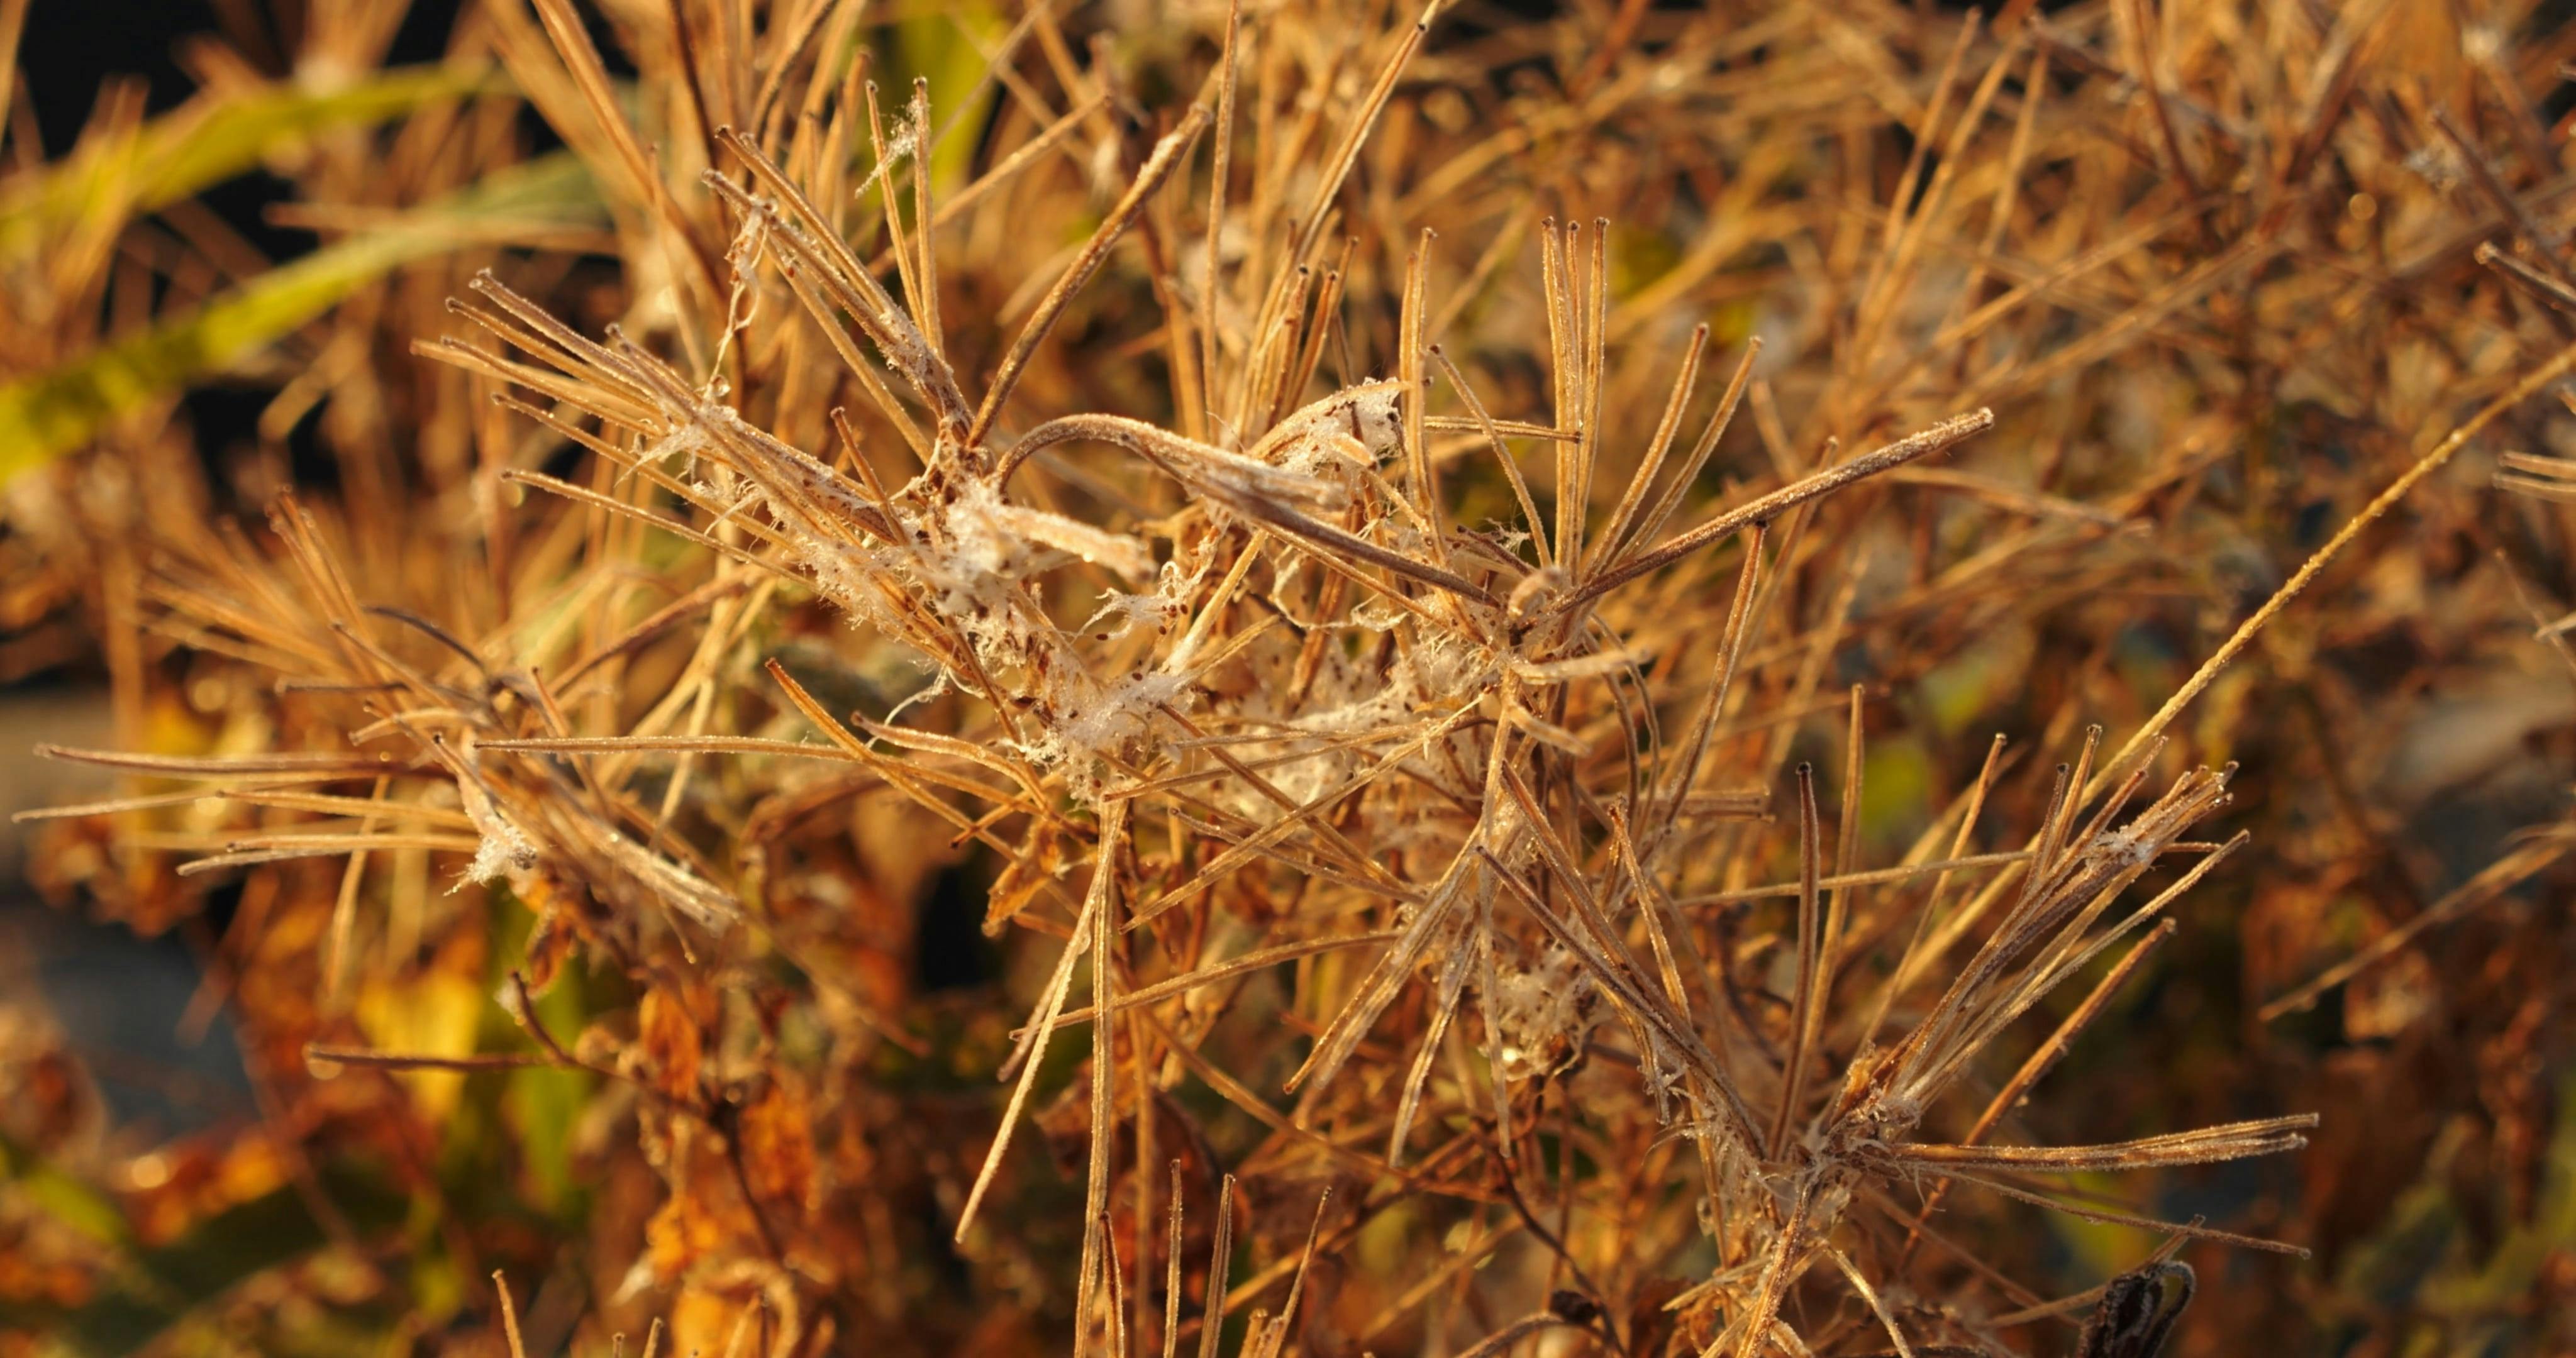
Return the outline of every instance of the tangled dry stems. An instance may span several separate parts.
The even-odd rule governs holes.
[[[822,813],[882,800],[911,856],[971,851],[991,866],[982,929],[1062,940],[995,1062],[1010,1089],[979,1146],[929,1170],[944,1231],[989,1259],[1028,1221],[1030,1123],[1080,1147],[1080,1246],[1060,1237],[1075,1350],[1219,1349],[1225,1313],[1249,1310],[1241,1350],[1269,1358],[1300,1344],[1315,1258],[1426,1198],[1469,1209],[1467,1245],[1404,1283],[1379,1334],[1517,1233],[1535,1242],[1549,1302],[1473,1341],[1479,1355],[1570,1326],[1610,1351],[1987,1353],[2010,1327],[2058,1313],[1934,1223],[1955,1185],[2088,1221],[2277,1252],[2295,1245],[2126,1210],[2060,1177],[2205,1164],[2299,1149],[2313,1116],[2270,1116],[2095,1145],[1987,1144],[2164,940],[2177,905],[2248,840],[2208,837],[2234,775],[2170,757],[2175,721],[2351,543],[2486,428],[2576,366],[2576,352],[2481,367],[2483,409],[2414,460],[2103,755],[2097,725],[2002,842],[1992,801],[2012,769],[2004,741],[1889,866],[1865,866],[1871,687],[1827,682],[1847,641],[1889,618],[1980,619],[2093,585],[2127,537],[2211,465],[2213,443],[2185,439],[2088,503],[1936,463],[2135,340],[2175,315],[2268,262],[2343,109],[2320,94],[2261,217],[2228,238],[2209,189],[2229,118],[2134,77],[2170,192],[2136,229],[2025,269],[2004,256],[2054,64],[2109,60],[2015,8],[1988,39],[1972,21],[1899,99],[1915,146],[1868,230],[1834,238],[1852,288],[1796,438],[1751,334],[1723,385],[1702,379],[1723,345],[1664,318],[1725,250],[1622,293],[1613,221],[1512,210],[1466,266],[1416,220],[1532,141],[1682,99],[1666,76],[1745,40],[1678,20],[1630,61],[1642,6],[1528,129],[1353,178],[1425,54],[1433,16],[1329,49],[1275,14],[1212,27],[1198,99],[1129,147],[1105,89],[1037,8],[990,55],[1021,141],[943,202],[926,82],[890,125],[860,62],[830,76],[856,7],[813,5],[763,28],[764,65],[646,42],[648,142],[568,3],[493,7],[491,48],[602,183],[637,294],[627,322],[588,333],[492,270],[449,307],[483,336],[408,337],[516,423],[476,426],[468,598],[369,569],[387,551],[289,500],[265,540],[180,543],[154,564],[157,616],[289,685],[297,736],[250,757],[56,752],[191,786],[79,809],[133,817],[217,794],[243,813],[183,875],[345,858],[330,896],[317,1031],[369,967],[377,893],[479,884],[527,906],[535,928],[498,998],[529,1050],[445,1057],[330,1041],[304,1049],[319,1066],[486,1072],[542,1063],[621,1089],[666,1193],[623,1285],[763,1298],[776,1352],[819,1350],[863,1269],[836,1255],[826,1202],[867,1188],[845,1154],[883,1061],[956,1058],[851,951],[843,902],[870,888],[813,828]],[[983,224],[1086,135],[1133,171],[1086,187],[1090,232],[1003,285],[953,283],[942,224]],[[1122,352],[1147,378],[1051,356],[1106,275],[1157,320]],[[2169,230],[2206,238],[2196,264],[2115,306],[2089,281]],[[557,1034],[542,998],[589,968],[632,986],[632,1018]],[[1928,1130],[2031,1036],[2054,995],[2093,977],[1951,1142]],[[1933,491],[2019,521],[1933,560]],[[1792,747],[1800,722],[1843,717],[1834,814]],[[2311,83],[2342,89],[2379,21],[2336,20]],[[1501,297],[1536,315],[1524,373],[1476,336]],[[1301,1188],[1294,1230],[1238,1205],[1254,1169]],[[2062,346],[2009,328],[2042,303],[2109,318]],[[1773,464],[1697,506],[1733,430]],[[1890,523],[1925,544],[1894,591],[1872,574]],[[816,676],[905,675],[854,712]],[[1259,1224],[1260,1268],[1230,1287],[1239,1216]],[[1022,44],[1044,50],[1063,108],[1027,88]],[[2517,489],[2554,494],[2559,462],[2509,462]],[[1701,1276],[1649,1305],[1645,1280],[1686,1258]],[[1208,164],[1196,239],[1179,208],[1204,144]],[[1304,1049],[1221,1031],[1251,1012]],[[1245,1125],[1227,1168],[1206,1108]],[[1087,1030],[1079,1075],[1051,1055],[1072,1027]],[[2179,1306],[2129,1325],[2160,1346]]]

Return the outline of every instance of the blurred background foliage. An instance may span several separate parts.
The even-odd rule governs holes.
[[[1698,491],[1729,496],[1880,400],[1997,405],[2007,433],[1958,463],[1981,518],[1933,508],[1868,521],[1871,570],[1842,581],[1827,687],[1870,687],[1865,852],[1890,860],[1931,826],[1999,731],[2034,751],[2001,796],[2025,816],[2086,721],[2134,729],[2289,572],[2450,425],[2572,337],[2569,7],[2499,1],[2007,5],[1947,67],[1964,11],[1913,4],[1573,4],[1450,6],[1354,182],[1348,325],[1360,370],[1391,349],[1394,284],[1420,225],[1438,226],[1454,357],[1514,396],[1542,387],[1522,250],[1540,210],[1610,216],[1615,343],[1660,354],[1702,319],[1725,350],[1763,338],[1762,387]],[[0,919],[0,1346],[10,1354],[500,1352],[492,1273],[516,1292],[528,1352],[595,1351],[658,1316],[712,1352],[754,1313],[835,1317],[823,1342],[860,1352],[1033,1352],[1056,1344],[1072,1305],[1056,1276],[1079,1244],[1081,1043],[1060,1044],[1036,1089],[1061,1172],[1014,1176],[1003,1239],[948,1245],[957,1193],[1000,1107],[990,1075],[1054,953],[976,929],[1002,864],[885,810],[795,841],[802,873],[847,884],[817,947],[910,1034],[854,1071],[827,1065],[815,997],[765,1010],[754,987],[657,988],[575,957],[535,1004],[544,1032],[693,1045],[701,1028],[760,1043],[789,1077],[742,1089],[734,1157],[648,1164],[631,1091],[540,1064],[502,1003],[547,903],[448,885],[451,848],[399,847],[351,975],[322,969],[343,878],[337,861],[181,877],[180,854],[222,845],[226,814],[177,797],[165,808],[22,825],[9,854],[34,889]],[[22,761],[38,740],[190,756],[298,747],[317,727],[171,610],[156,565],[293,534],[270,508],[290,491],[325,517],[378,600],[475,597],[506,458],[528,452],[464,374],[416,359],[475,269],[493,265],[587,334],[689,310],[688,263],[635,248],[647,203],[562,92],[527,87],[538,18],[521,2],[0,3],[16,56],[0,153],[0,746],[12,810],[183,786]],[[2302,1158],[2167,1176],[2148,1205],[2306,1243],[2314,1259],[2211,1255],[2178,1353],[2532,1354],[2576,1347],[2576,935],[2566,903],[2576,690],[2548,619],[2576,595],[2576,521],[2561,502],[2491,486],[2501,453],[2576,454],[2567,411],[2535,401],[2422,491],[2220,679],[2176,733],[2196,758],[2242,764],[2231,825],[2254,836],[2027,1113],[2053,1139],[2105,1139],[2289,1108],[2325,1117]],[[952,312],[1016,313],[1211,66],[1224,8],[1111,1],[1053,9],[1039,43],[1008,5],[865,5],[825,30],[897,91],[919,74],[956,128],[928,157],[937,196],[951,199],[1033,134],[1000,85],[1097,79],[1105,110],[1020,208],[955,227]],[[1065,404],[1169,413],[1145,271],[1124,263],[1030,388]],[[1313,1352],[1355,1352],[1403,1265],[1465,1238],[1437,1210],[1401,1207],[1359,1233]],[[2052,1295],[2084,1289],[2157,1248],[2153,1234],[2024,1214],[1987,1256]],[[1307,110],[1346,107],[1386,5],[1246,8],[1312,82]],[[814,606],[772,616],[753,643],[837,707],[885,712],[918,677],[830,642]],[[798,1227],[854,1263],[826,1289],[718,1267],[771,1225],[703,1203],[796,1197],[823,1180],[851,1188]],[[1905,210],[1994,197],[2018,173],[2023,199],[1988,223],[1964,209],[1870,312],[1851,301]],[[646,108],[634,52],[669,68],[666,7],[621,1],[582,11],[622,106]],[[2009,38],[2012,79],[1975,139],[1917,158],[1927,109],[1959,101]],[[1269,1132],[1195,1084],[1173,1094],[1229,1164]],[[1233,1276],[1292,1255],[1313,1198],[1278,1189]],[[1841,769],[1840,701],[1788,714],[1784,751]],[[457,1059],[472,1069],[381,1071],[306,1060],[317,1040]],[[1462,523],[1515,517],[1508,483],[1466,474],[1452,490]],[[2039,298],[1993,334],[1930,343],[2002,297]],[[1461,1348],[1441,1322],[1389,1326],[1376,1351]],[[743,5],[773,43],[826,5]],[[2306,1005],[2274,1003],[2352,957],[2368,963]],[[1639,435],[1660,398],[1641,381],[1611,407]],[[809,1117],[847,1081],[865,1085],[864,1118]],[[1509,1263],[1475,1284],[1501,1297],[1536,1275]],[[2021,1352],[2067,1352],[2064,1328],[2022,1331]],[[2483,243],[2521,261],[2530,285],[2473,258]],[[665,1175],[745,1176],[701,1197]],[[1784,918],[1752,909],[1733,927],[1756,942]],[[1755,659],[1794,672],[1806,635]]]

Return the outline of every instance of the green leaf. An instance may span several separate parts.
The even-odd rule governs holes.
[[[396,267],[489,238],[496,224],[580,225],[602,220],[594,189],[576,159],[560,153],[491,176],[476,186],[425,206],[394,225],[341,241],[272,271],[175,318],[46,372],[31,375],[0,389],[0,485],[81,445],[100,424],[197,379],[231,369]]]
[[[129,1241],[126,1219],[107,1194],[53,1166],[47,1159],[6,1138],[0,1138],[0,1182],[10,1183],[32,1206],[103,1245],[121,1248]]]
[[[129,1268],[99,1298],[76,1310],[41,1317],[0,1306],[0,1327],[40,1321],[55,1349],[86,1358],[108,1358],[136,1351],[257,1274],[308,1255],[330,1241],[296,1189],[287,1186],[209,1218],[170,1244],[131,1254]],[[404,1200],[374,1175],[346,1166],[324,1166],[316,1186],[338,1214],[363,1236],[378,1233],[400,1218]]]
[[[909,98],[913,76],[929,81],[934,129],[954,124],[961,130],[934,148],[927,147],[934,191],[942,197],[960,190],[976,149],[977,138],[971,133],[991,108],[996,89],[982,83],[988,68],[981,44],[996,44],[1010,26],[997,7],[986,0],[955,0],[951,3],[898,21],[895,25],[894,102],[899,108]],[[972,92],[973,104],[959,106]]]
[[[573,1135],[593,1092],[595,1077],[584,1071],[530,1066],[510,1072],[501,1091],[499,1112],[515,1136],[523,1178],[519,1190],[526,1204],[568,1229],[577,1229],[586,1203],[573,1171]],[[538,1019],[554,1034],[579,1034],[590,1019],[582,967],[568,963],[535,1002]],[[496,991],[504,982],[500,958],[515,957],[522,966],[535,921],[525,905],[508,892],[493,892],[494,929],[503,943],[496,951],[486,988]],[[495,1050],[519,1049],[526,1040],[514,1023],[503,1020],[497,1034],[487,1029],[486,1041],[498,1040]],[[499,1005],[487,1008],[487,1020],[499,1018]]]
[[[39,246],[51,232],[105,213],[117,219],[167,206],[256,167],[269,157],[319,133],[380,122],[428,104],[499,86],[481,71],[426,67],[387,72],[333,91],[306,90],[287,85],[265,86],[239,96],[201,99],[146,124],[127,137],[90,143],[57,165],[0,186],[0,261],[16,261]]]

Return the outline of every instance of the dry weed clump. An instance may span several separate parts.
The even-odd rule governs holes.
[[[447,84],[302,147],[293,212],[365,266],[319,320],[287,314],[260,448],[209,474],[159,392],[45,368],[91,347],[194,381],[164,344],[213,239],[146,193],[115,218],[142,275],[51,253],[81,304],[12,319],[10,420],[82,420],[73,455],[10,483],[28,619],[97,640],[124,747],[48,750],[125,782],[50,817],[39,880],[198,942],[259,1094],[257,1125],[133,1155],[79,1142],[76,1086],[9,1125],[15,1180],[0,1293],[31,1349],[199,1344],[589,1352],[663,1322],[689,1351],[1794,1354],[2378,1352],[2562,1338],[2576,1282],[2576,1140],[2551,1091],[2569,1060],[2564,911],[2566,697],[2567,427],[2536,400],[2576,369],[2564,127],[2541,121],[2576,38],[2527,8],[2103,3],[1966,15],[1895,6],[1238,7],[890,11],[843,0],[666,6],[489,0],[457,20]],[[305,19],[297,71],[371,69],[403,7]],[[288,489],[287,438],[315,409],[332,484]],[[212,101],[262,88],[256,71],[210,58]],[[136,134],[112,104],[86,142],[101,163]]]

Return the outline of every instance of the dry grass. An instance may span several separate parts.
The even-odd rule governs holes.
[[[298,220],[350,232],[506,168],[541,123],[586,170],[600,216],[499,216],[286,338],[268,444],[225,477],[204,475],[160,394],[12,490],[23,617],[96,639],[124,750],[50,750],[125,780],[53,826],[38,876],[146,929],[189,920],[261,1092],[259,1124],[178,1147],[192,1196],[132,1178],[135,1149],[11,1139],[91,1174],[143,1243],[184,1243],[267,1192],[319,1224],[319,1244],[192,1299],[138,1342],[492,1348],[482,1278],[502,1267],[511,1351],[593,1350],[656,1319],[689,1351],[1823,1354],[2402,1352],[2576,1342],[2576,1143],[2551,1090],[2569,1064],[2565,698],[2567,425],[2538,400],[2576,366],[2564,128],[2541,122],[2576,34],[2521,8],[2101,3],[1980,18],[1900,7],[1574,5],[1529,22],[1483,8],[884,12],[850,2],[661,6],[493,0],[459,22],[454,61],[496,74],[379,132],[318,139]],[[105,233],[145,275],[41,255],[88,292],[0,344],[21,373],[174,310],[217,249],[166,212]],[[97,1309],[163,1302],[102,1247],[21,1212],[0,1289],[68,1348],[105,1348]],[[317,407],[335,484],[281,496],[287,430]],[[370,66],[366,34],[314,22],[302,60]],[[931,987],[943,949],[985,959],[969,985]]]

